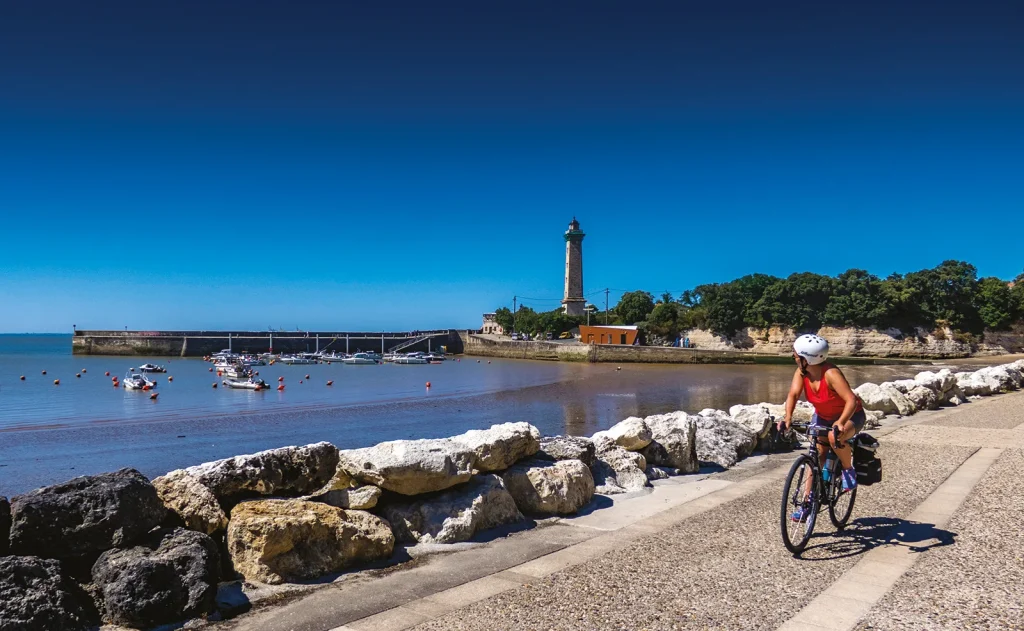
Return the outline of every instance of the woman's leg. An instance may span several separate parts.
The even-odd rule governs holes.
[[[836,454],[841,464],[843,469],[849,469],[853,467],[852,457],[853,458],[852,450],[846,441],[853,437],[857,430],[854,423],[850,421],[841,426],[837,421],[834,426],[840,426],[840,434],[833,447],[833,450]]]

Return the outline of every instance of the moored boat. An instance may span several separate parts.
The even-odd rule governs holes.
[[[224,386],[231,389],[243,389],[259,391],[260,390],[268,389],[269,387],[264,380],[251,378],[244,380],[226,379],[222,381]]]
[[[140,366],[139,370],[144,372],[161,373],[165,373],[167,372],[165,367],[153,364],[147,363]]]
[[[123,387],[130,390],[141,390],[150,387],[151,382],[146,379],[143,375],[129,371],[125,376],[122,382]]]
[[[292,365],[310,365],[316,363],[314,360],[304,357],[296,355],[292,355],[288,356],[282,356],[278,361],[285,364]]]
[[[405,365],[423,365],[429,363],[427,359],[418,355],[397,356],[394,360],[394,364]]]
[[[378,364],[377,360],[373,358],[367,353],[356,353],[350,357],[346,357],[340,361],[346,365],[369,365]]]

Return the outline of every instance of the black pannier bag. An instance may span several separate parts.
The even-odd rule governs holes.
[[[861,433],[855,443],[853,456],[858,485],[868,486],[882,481],[882,463],[875,453],[878,447],[878,441],[868,434]]]

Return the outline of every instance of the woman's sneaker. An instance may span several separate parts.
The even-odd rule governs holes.
[[[805,522],[809,517],[811,510],[811,500],[806,501],[791,514],[791,520],[795,522]]]
[[[857,487],[857,481],[856,470],[853,468],[842,470],[842,487],[844,491],[851,491]]]

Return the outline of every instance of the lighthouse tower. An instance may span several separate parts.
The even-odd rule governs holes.
[[[584,315],[585,299],[583,293],[583,265],[582,242],[586,234],[581,231],[578,221],[574,217],[564,235],[566,246],[565,279],[563,304],[565,314],[570,315]]]

